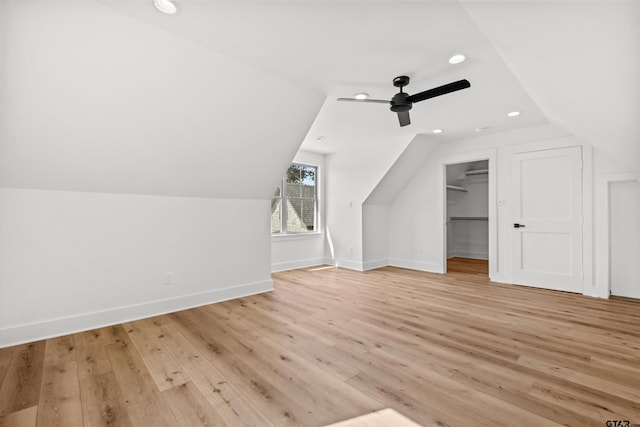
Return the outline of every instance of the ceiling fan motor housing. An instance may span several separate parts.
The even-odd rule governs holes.
[[[391,105],[390,110],[394,112],[404,112],[409,111],[412,107],[412,103],[408,99],[409,95],[403,92],[400,92],[393,96],[391,100]]]

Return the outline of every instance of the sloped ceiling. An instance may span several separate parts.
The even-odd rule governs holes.
[[[463,4],[470,16],[495,48],[526,91],[550,120],[593,146],[608,159],[620,164],[621,169],[638,170],[640,157],[640,1],[600,1],[482,2],[468,1]]]
[[[326,153],[355,148],[366,148],[386,139],[429,132],[436,128],[446,129],[439,139],[447,141],[474,136],[476,127],[489,127],[489,132],[543,123],[547,120],[491,45],[458,2],[346,1],[262,1],[256,2],[234,1],[179,1],[180,15],[171,17],[164,16],[153,10],[149,2],[135,2],[124,0],[98,0],[103,4],[222,54],[327,95],[327,99],[303,143],[303,149]],[[368,105],[336,102],[337,97],[348,97],[358,92],[367,92],[374,98],[390,99],[398,90],[392,85],[393,78],[404,74],[413,78],[406,91],[414,93],[464,78],[472,81],[470,89],[417,104],[412,111],[412,125],[401,129],[395,116],[386,105]],[[448,63],[449,57],[458,51],[467,55],[468,60],[457,66]],[[517,108],[527,113],[514,120],[506,117],[506,113]]]
[[[324,99],[321,92],[300,86],[153,26],[92,1],[80,0],[4,0],[6,16],[1,28],[3,44],[3,69],[0,99],[0,184],[8,187],[224,198],[265,198],[269,197],[298,148]]]
[[[373,191],[369,194],[364,202],[365,204],[382,205],[387,205],[391,203],[416,174],[428,158],[442,143],[438,138],[432,135],[417,135],[408,145],[389,170],[384,175]]]
[[[475,136],[478,126],[488,133],[551,122],[586,140],[615,161],[637,168],[639,138],[638,125],[638,4],[629,2],[551,2],[305,1],[178,1],[179,15],[166,17],[155,10],[150,0],[0,0],[6,7],[2,33],[2,79],[0,83],[0,183],[4,186],[215,197],[267,197],[298,147],[323,153],[373,146],[395,138],[430,133],[435,127],[446,130],[437,139],[443,143]],[[365,91],[375,98],[390,98],[396,91],[390,81],[403,73],[413,78],[406,91],[413,93],[463,78],[471,80],[472,88],[414,105],[411,127],[399,128],[396,117],[385,105],[340,103],[335,98]],[[455,66],[446,62],[453,53],[464,53],[468,60]],[[523,111],[519,118],[506,118],[507,111]]]

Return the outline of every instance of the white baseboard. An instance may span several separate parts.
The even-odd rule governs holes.
[[[272,273],[303,268],[315,266],[328,264],[329,265],[333,265],[333,261],[327,263],[327,260],[323,258],[315,258],[311,259],[306,259],[272,264],[271,271]]]
[[[332,258],[326,258],[325,257],[324,262],[326,265],[330,265],[335,266],[336,264],[336,260]]]
[[[362,272],[363,270],[364,272],[364,266],[362,262],[347,260],[336,260],[335,265],[338,267],[354,270]]]
[[[54,319],[27,324],[12,326],[0,329],[0,348],[31,342],[112,325],[201,306],[271,291],[273,290],[273,283],[270,279],[265,281],[233,286],[228,288],[220,289],[133,305],[120,307],[113,309]]]
[[[490,271],[490,273],[489,280],[494,282],[507,284],[511,284],[512,280],[504,273],[500,273],[496,272],[492,276]]]
[[[363,270],[365,271],[379,268],[387,266],[389,264],[387,259],[381,259],[379,260],[367,261],[363,263]]]
[[[420,261],[403,259],[390,258],[388,261],[388,265],[398,267],[416,270],[428,272],[438,273],[443,274],[442,265],[437,264],[433,263],[428,263]]]
[[[604,286],[587,286],[583,285],[583,295],[592,297],[596,298],[609,299],[610,295],[609,294],[609,289]]]

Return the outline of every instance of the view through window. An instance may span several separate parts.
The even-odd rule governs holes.
[[[317,231],[317,167],[293,163],[291,164],[281,182],[278,186],[272,198],[271,205],[271,230],[273,234],[295,234]]]

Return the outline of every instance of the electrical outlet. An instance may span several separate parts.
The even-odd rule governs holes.
[[[170,273],[164,273],[164,286],[172,286],[174,285],[173,278],[173,273],[168,272]]]

